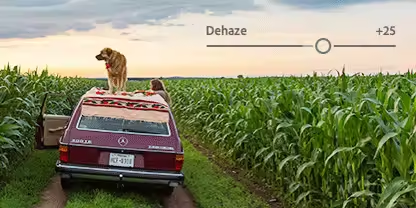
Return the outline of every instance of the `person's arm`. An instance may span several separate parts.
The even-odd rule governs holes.
[[[172,105],[172,101],[169,93],[165,92],[164,92],[166,96],[166,101],[170,107]]]

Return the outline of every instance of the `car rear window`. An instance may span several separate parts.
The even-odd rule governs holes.
[[[169,135],[170,131],[167,123],[161,123],[151,122],[136,120],[128,120],[117,118],[113,118],[93,116],[81,116],[78,125],[78,129],[89,130],[93,130],[113,132],[120,133],[124,132],[127,133],[141,134],[164,135]]]

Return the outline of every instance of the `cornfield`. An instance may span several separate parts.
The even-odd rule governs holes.
[[[214,145],[247,169],[252,170],[259,176],[265,178],[276,186],[282,188],[286,198],[295,207],[376,207],[380,208],[397,207],[416,207],[416,175],[414,171],[416,160],[415,114],[416,110],[416,76],[411,72],[401,75],[385,75],[365,76],[358,74],[349,77],[342,72],[338,76],[320,77],[315,75],[304,77],[223,79],[169,81],[167,86],[173,98],[173,110],[178,121],[201,139]]]
[[[81,95],[92,86],[100,86],[102,82],[86,79],[62,77],[55,75],[49,75],[47,70],[26,72],[22,73],[19,67],[11,67],[7,64],[0,72],[0,182],[7,173],[10,166],[17,163],[23,159],[33,148],[36,121],[41,111],[41,106],[45,93],[55,93],[59,96],[50,96],[47,102],[47,113],[52,114],[60,114],[69,115],[73,107],[67,101],[67,97],[71,100],[78,101]]]
[[[208,79],[165,81],[173,100],[173,108],[176,119],[181,125],[191,131],[200,139],[215,145],[228,156],[274,185],[281,188],[287,200],[295,207],[375,207],[379,208],[402,207],[416,207],[416,175],[414,171],[416,163],[416,87],[415,74],[409,72],[403,75],[382,75],[366,76],[360,75],[348,76],[342,73],[337,76],[321,77],[317,76],[273,78]],[[66,101],[66,97],[77,101],[82,94],[93,86],[103,86],[105,82],[85,79],[61,77],[48,74],[47,70],[22,73],[18,67],[6,66],[0,73],[0,176],[15,159],[24,156],[26,150],[32,149],[35,122],[40,112],[41,101],[45,93],[58,93],[66,96],[52,96],[47,103],[47,113],[69,115],[73,106]],[[146,89],[149,84],[145,82],[128,82],[129,89]]]

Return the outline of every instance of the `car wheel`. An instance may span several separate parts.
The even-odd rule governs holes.
[[[61,178],[60,180],[61,186],[63,190],[69,189],[71,187],[71,183],[70,179],[65,178]]]

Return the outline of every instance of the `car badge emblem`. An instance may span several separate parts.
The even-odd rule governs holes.
[[[125,146],[129,143],[128,142],[127,138],[123,137],[121,137],[118,139],[118,144],[119,142],[120,146]]]

